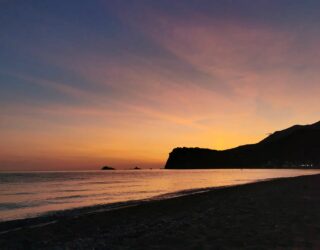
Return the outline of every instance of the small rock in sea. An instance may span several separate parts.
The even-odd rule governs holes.
[[[115,169],[109,166],[104,166],[100,169],[103,170],[113,170]]]

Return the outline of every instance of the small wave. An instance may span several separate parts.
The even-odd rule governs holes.
[[[46,203],[43,201],[30,201],[26,202],[10,202],[0,203],[0,211],[16,209],[26,208],[33,207],[41,206],[41,205]]]
[[[29,207],[26,205],[24,205],[20,203],[0,203],[0,211],[6,210],[15,209],[26,207]]]
[[[64,196],[52,198],[48,199],[50,200],[65,200],[69,199],[78,198],[86,197],[88,195],[73,195],[69,196]]]
[[[34,194],[34,192],[17,192],[15,193],[4,193],[4,195],[10,196],[27,195]]]
[[[69,193],[78,192],[87,191],[87,189],[70,189],[68,190],[62,190],[56,191],[52,191],[52,193]]]
[[[102,181],[97,181],[81,183],[81,185],[86,184],[84,185],[100,184],[113,184],[126,183],[129,181],[125,180],[116,180],[118,181],[112,180],[106,180]],[[130,183],[135,182],[132,180],[130,180]]]
[[[224,186],[220,187],[216,187],[200,188],[184,190],[175,192],[167,193],[155,196],[150,199],[151,200],[160,200],[167,199],[184,196],[189,195],[197,194],[202,193],[204,193],[212,190],[222,188],[227,187],[229,186]]]

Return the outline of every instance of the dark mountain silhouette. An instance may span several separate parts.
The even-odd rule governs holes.
[[[275,132],[260,142],[255,144],[245,145],[230,149],[221,151],[208,149],[196,148],[175,148],[169,155],[165,168],[168,169],[181,169],[236,168],[320,168],[320,122],[310,125],[296,125],[284,130]]]

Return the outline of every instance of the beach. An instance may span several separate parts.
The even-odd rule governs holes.
[[[158,200],[129,205],[124,208],[114,210],[79,214],[71,216],[62,216],[55,220],[37,219],[32,219],[0,224],[0,249],[320,249],[320,175],[312,175],[290,178],[283,178],[231,187],[219,188],[209,191],[163,200]]]

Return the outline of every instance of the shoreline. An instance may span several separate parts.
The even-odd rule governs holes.
[[[81,207],[55,211],[49,212],[44,213],[37,216],[3,221],[0,221],[0,235],[19,230],[29,228],[37,227],[43,225],[55,223],[59,219],[71,218],[75,218],[81,216],[85,216],[89,214],[98,213],[104,213],[109,212],[114,210],[125,209],[129,207],[135,206],[139,206],[157,201],[163,201],[167,200],[180,198],[186,196],[190,196],[222,189],[240,186],[247,185],[260,182],[267,182],[272,180],[279,179],[296,178],[294,177],[281,177],[279,178],[269,178],[261,180],[253,181],[248,183],[240,184],[228,185],[216,187],[211,187],[201,188],[182,190],[177,192],[167,193],[159,195],[144,199],[110,203],[104,204]]]
[[[307,176],[318,175],[316,174],[309,174],[311,175],[306,175],[290,177],[281,177],[269,178],[263,179],[241,184],[234,184],[222,186],[214,187],[197,188],[193,189],[188,189],[170,193],[167,193],[159,195],[144,199],[124,201],[117,202],[104,204],[86,206],[82,207],[73,208],[62,210],[52,211],[41,214],[31,217],[14,219],[10,220],[0,221],[0,235],[4,234],[8,232],[15,231],[31,227],[36,227],[40,226],[44,224],[48,224],[55,223],[58,219],[72,218],[76,218],[80,216],[85,216],[89,214],[98,213],[106,213],[114,210],[123,209],[134,206],[140,206],[145,204],[159,201],[163,201],[173,199],[178,199],[182,197],[195,195],[203,193],[215,191],[220,189],[235,188],[241,186],[250,185],[256,183],[267,182],[275,180],[287,179],[300,177]]]
[[[320,211],[319,199],[320,189],[320,174],[295,177],[277,178],[258,181],[251,183],[214,188],[198,189],[196,193],[188,193],[181,196],[164,199],[150,199],[139,201],[134,201],[126,207],[121,207],[107,210],[106,205],[95,206],[76,209],[72,211],[62,211],[63,215],[48,217],[41,217],[4,222],[0,222],[0,249],[18,249],[27,243],[34,248],[44,248],[67,247],[84,249],[92,245],[115,249],[129,249],[133,246],[132,239],[141,244],[140,249],[149,249],[154,247],[149,244],[159,241],[156,236],[160,237],[167,234],[165,228],[169,230],[181,228],[181,224],[194,225],[190,237],[201,238],[200,230],[206,236],[206,231],[215,230],[209,234],[223,245],[219,236],[219,228],[226,233],[224,238],[229,234],[228,229],[231,223],[222,220],[227,219],[233,221],[232,227],[237,226],[242,230],[238,219],[242,212],[253,210],[246,216],[255,216],[258,211],[266,209],[268,199],[271,203],[277,200],[282,206],[276,203],[269,209],[274,210],[269,216],[277,218],[278,214],[275,208],[286,211],[293,214],[302,209],[312,210],[313,213],[302,212],[296,214],[302,217],[307,215],[313,217],[311,228],[319,233],[319,216],[313,211]],[[169,240],[157,242],[155,249],[164,249],[171,246],[175,249],[182,249],[183,243],[180,247],[179,243],[183,238],[181,232],[171,235]],[[315,203],[311,207],[300,204],[299,199],[303,201],[307,196]],[[308,241],[308,249],[312,243],[320,248],[319,239],[315,238]],[[155,225],[167,225],[168,227],[153,231],[151,225]],[[118,237],[128,239],[126,245],[113,240]],[[196,241],[209,246],[211,241],[207,239],[200,240]],[[240,237],[232,246],[241,247]],[[212,220],[212,226],[204,226],[203,222]],[[255,203],[259,209],[255,210],[247,202]],[[298,206],[289,206],[296,198]],[[296,246],[304,249],[303,245],[289,244],[289,247]],[[287,221],[281,224],[285,227],[293,222]],[[298,197],[292,196],[292,190],[296,190]],[[206,218],[200,215],[204,212],[209,213]],[[149,230],[153,236],[144,236]],[[276,220],[270,220],[274,224],[281,223]],[[256,223],[244,223],[249,227]],[[260,192],[268,195],[262,198]],[[252,231],[261,231],[257,227]],[[239,199],[239,195],[245,198],[244,200]],[[270,228],[263,233],[270,233]],[[211,210],[216,211],[209,216]],[[195,218],[200,216],[203,221]],[[134,233],[139,230],[141,235]],[[261,217],[257,216],[258,222]],[[266,220],[265,224],[271,223]],[[286,199],[288,203],[283,203]],[[75,210],[79,212],[75,214]]]
[[[119,199],[118,201],[103,203],[93,204],[82,206],[74,206],[67,208],[61,209],[58,208],[46,211],[35,213],[24,214],[20,216],[11,217],[3,218],[0,222],[0,234],[8,230],[6,225],[13,224],[23,225],[40,221],[41,223],[49,221],[49,217],[53,220],[68,216],[76,215],[80,215],[83,213],[89,213],[94,212],[97,210],[102,210],[107,211],[115,209],[120,209],[127,206],[136,205],[154,200],[171,199],[171,198],[194,194],[200,192],[206,192],[220,188],[230,187],[240,185],[263,181],[268,181],[274,179],[293,177],[291,176],[275,176],[271,177],[258,178],[250,180],[250,178],[246,181],[242,183],[231,183],[233,184],[226,183],[220,186],[210,186],[210,184],[206,187],[201,187],[189,188],[185,185],[184,189],[179,190],[170,192],[169,190],[165,193],[156,194],[153,196],[148,196],[144,198],[123,200]],[[296,176],[313,175],[319,173],[320,175],[320,172],[313,169],[309,169],[310,173],[308,173],[308,170],[302,169],[304,173]],[[229,170],[233,170],[240,171],[245,170],[251,171],[252,169],[245,168],[243,169],[227,169]],[[294,170],[292,169],[271,169],[280,171],[287,170]],[[181,169],[175,170],[168,169],[167,172],[174,171],[181,171]],[[213,171],[220,170],[226,170],[224,169],[212,169]],[[73,172],[71,171],[58,171],[59,172]],[[103,172],[99,170],[100,171],[88,171],[91,172]],[[263,169],[254,169],[257,170],[265,170]],[[130,171],[136,172],[134,169]],[[30,173],[28,172],[20,172],[23,173]],[[188,170],[182,170],[187,172]],[[56,171],[50,171],[56,173]],[[189,169],[191,171],[195,170]],[[77,173],[79,171],[74,171]]]

